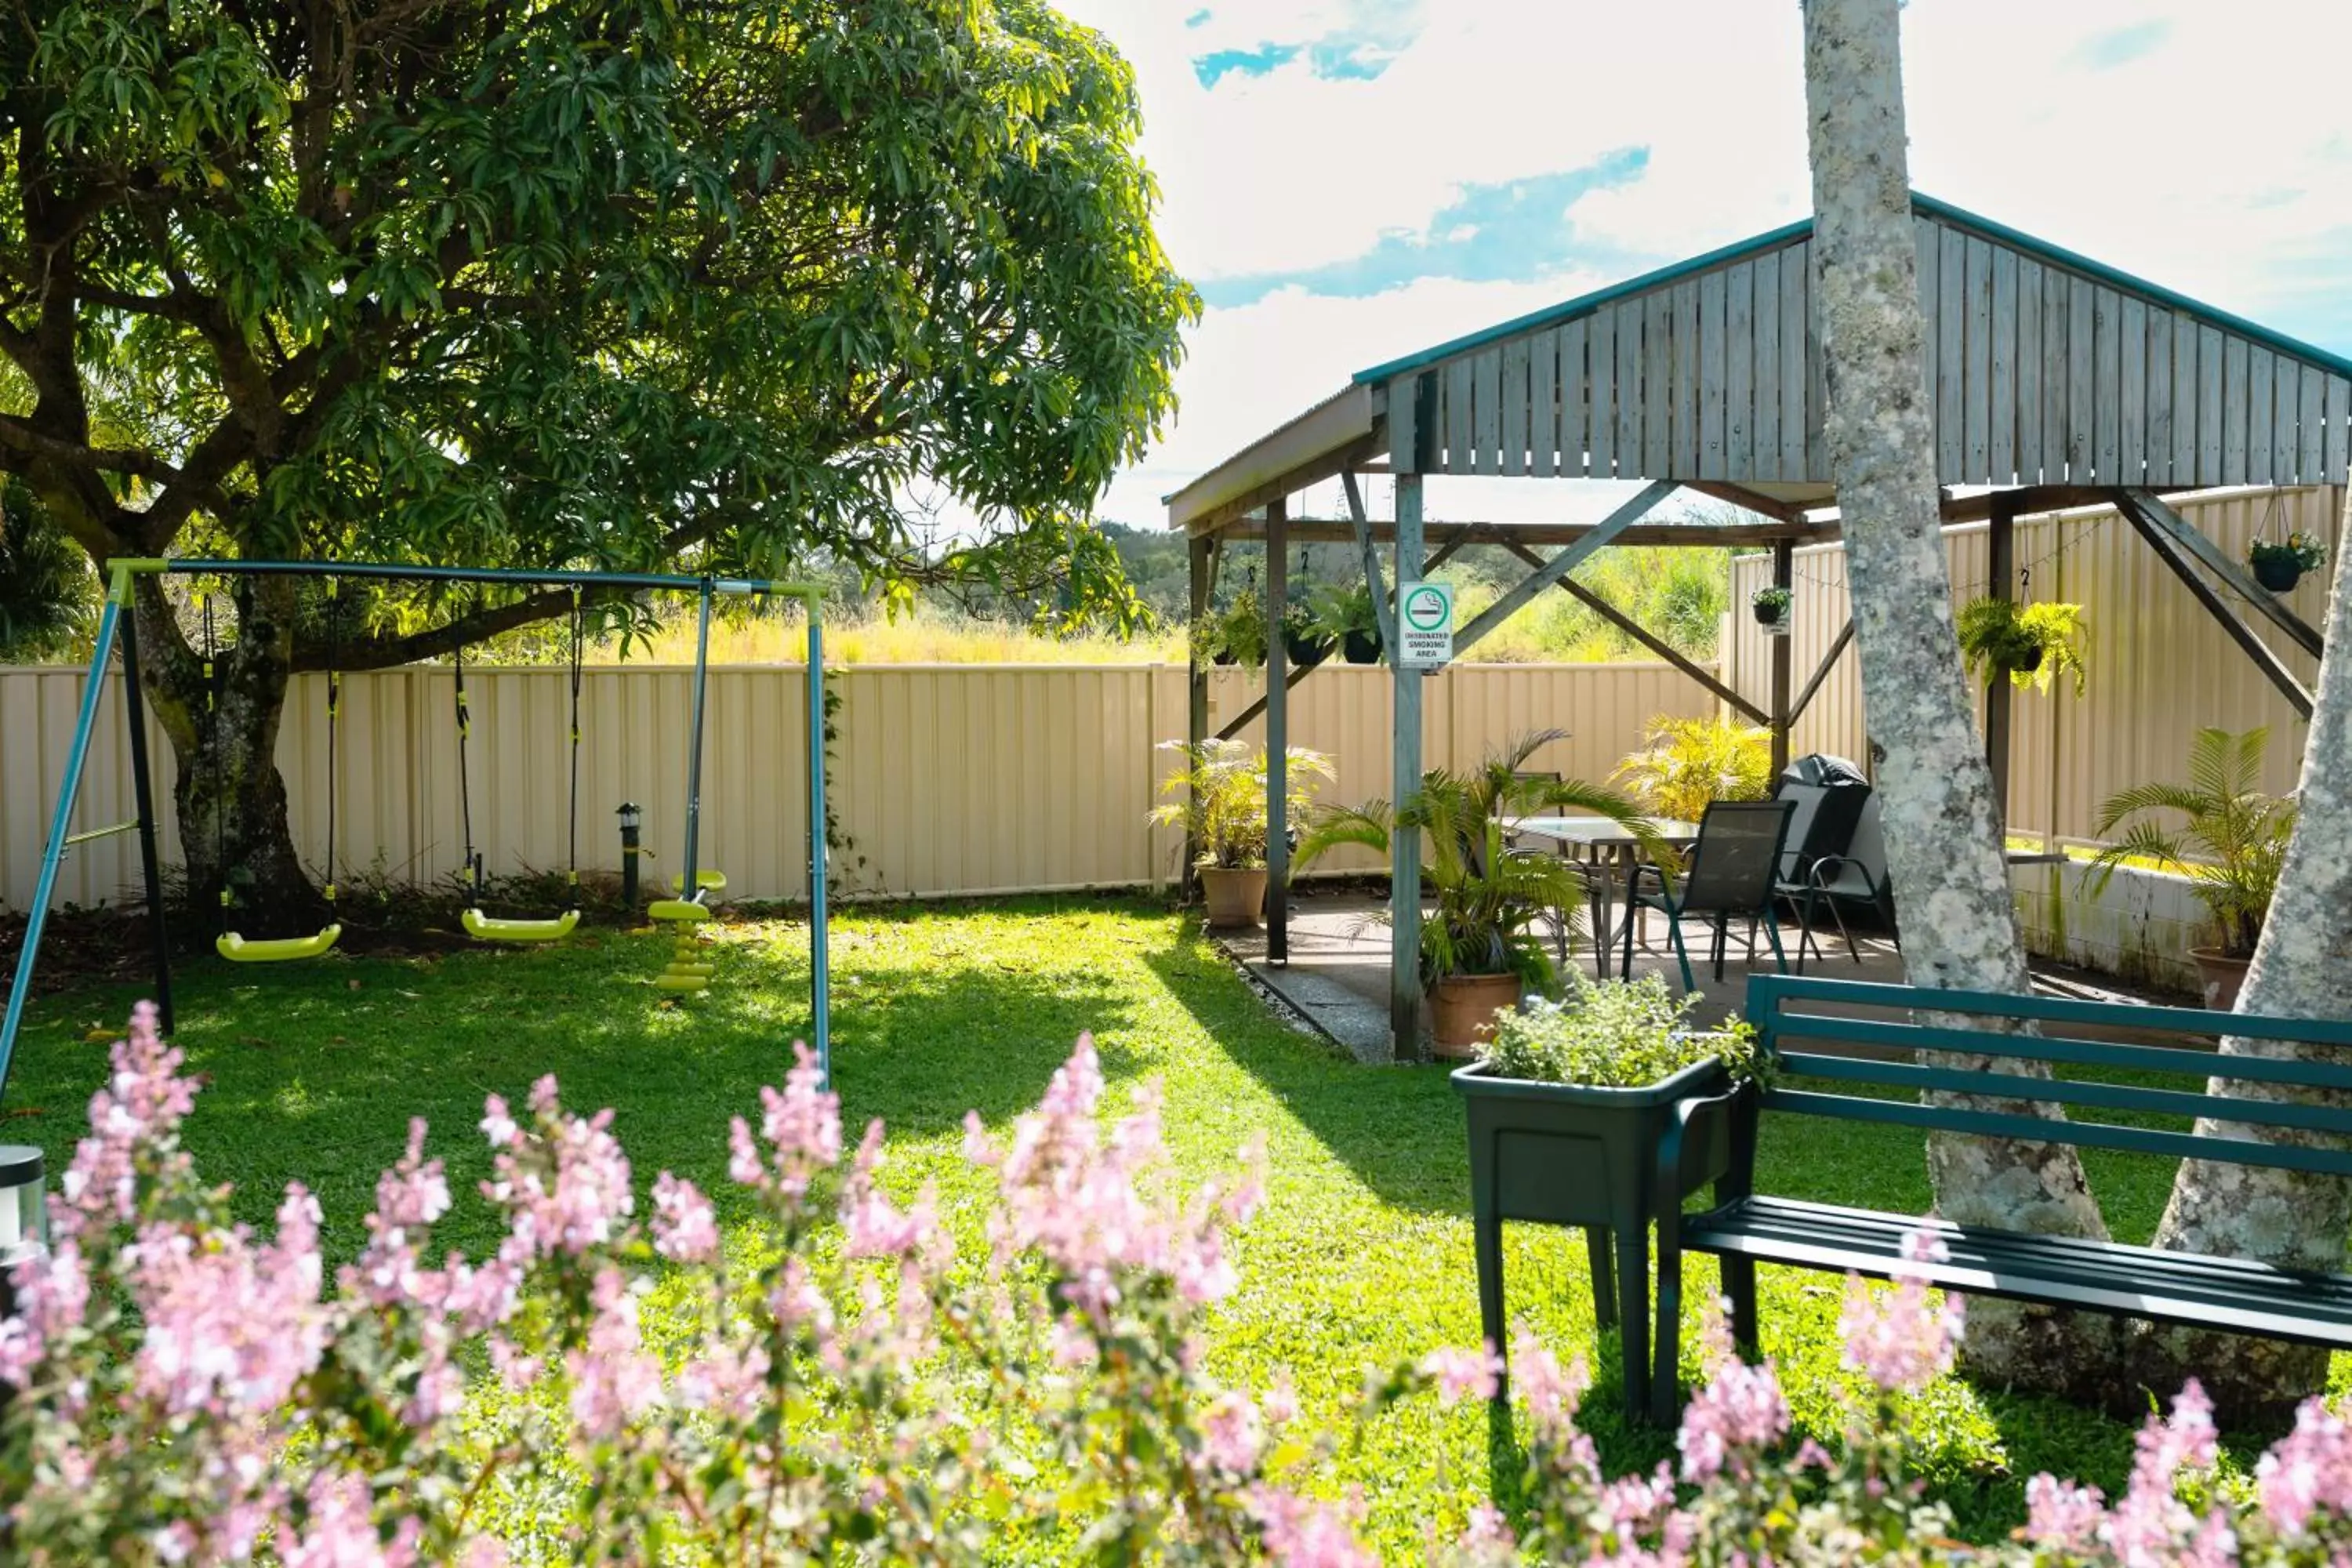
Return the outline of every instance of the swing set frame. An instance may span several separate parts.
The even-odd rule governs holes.
[[[130,607],[134,578],[146,575],[363,578],[695,593],[699,601],[690,733],[681,899],[698,898],[698,854],[709,635],[715,598],[760,596],[799,599],[806,614],[811,1042],[824,1084],[831,1083],[824,776],[822,585],[784,581],[662,574],[452,567],[365,562],[125,558],[108,563],[110,581],[37,880],[0,1027],[0,1100],[4,1094],[63,856],[72,846],[129,831],[139,834],[157,1004],[163,1033],[174,1029],[169,945],[135,628]],[[75,834],[71,823],[113,651],[121,652],[124,700],[137,817]]]

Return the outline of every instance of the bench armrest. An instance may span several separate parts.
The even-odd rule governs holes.
[[[1679,1223],[1684,1194],[1703,1183],[1719,1180],[1729,1172],[1734,1162],[1730,1116],[1745,1090],[1737,1087],[1724,1094],[1685,1098],[1675,1104],[1658,1146],[1656,1177],[1658,1242],[1661,1260],[1680,1251]]]

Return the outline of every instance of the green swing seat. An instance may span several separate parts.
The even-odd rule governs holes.
[[[500,919],[486,916],[478,909],[468,908],[461,915],[461,924],[467,934],[477,940],[519,943],[553,942],[568,937],[579,923],[580,912],[576,908],[551,920]]]
[[[307,959],[321,956],[336,945],[342,929],[340,923],[331,923],[315,934],[304,937],[249,941],[232,931],[216,937],[216,950],[223,958],[238,963],[268,963]]]

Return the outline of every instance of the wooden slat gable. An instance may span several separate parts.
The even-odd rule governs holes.
[[[2345,484],[2352,385],[2332,364],[2314,363],[2155,293],[2147,295],[1924,209],[1915,218],[1925,331],[1923,395],[1932,417],[1939,481],[1948,485],[2057,484],[2177,488],[2242,483]],[[1391,405],[1424,376],[1437,426],[1435,472],[1763,483],[1828,483],[1821,329],[1811,302],[1811,236],[1802,231],[1558,317],[1412,367],[1389,382]]]

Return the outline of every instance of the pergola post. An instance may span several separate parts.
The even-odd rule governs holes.
[[[1198,627],[1207,611],[1213,583],[1213,538],[1207,535],[1195,535],[1188,540],[1190,622],[1187,632]],[[1209,703],[1208,671],[1197,650],[1188,643],[1187,680],[1188,705],[1186,739],[1194,755],[1207,737]],[[1195,868],[1200,847],[1195,837],[1188,831],[1182,852],[1182,863],[1178,880],[1179,897],[1189,898],[1196,877]],[[1197,794],[1194,790],[1192,804],[1197,810]]]
[[[1265,900],[1268,963],[1286,963],[1287,877],[1289,869],[1286,773],[1287,731],[1287,650],[1284,622],[1286,605],[1286,499],[1277,498],[1267,503],[1265,597],[1267,629],[1265,738],[1266,777],[1267,879]]]
[[[2007,824],[2013,710],[2013,683],[2005,671],[1995,668],[1988,670],[1984,732],[1985,750],[1998,811],[2005,829]],[[2013,601],[2016,584],[2014,527],[2017,511],[2015,496],[1998,492],[1991,499],[1989,518],[1989,595],[2002,604]]]
[[[1790,696],[1793,626],[1782,635],[1770,637],[1770,769],[1776,782],[1790,764]],[[1785,591],[1793,588],[1793,540],[1784,537],[1773,542],[1773,582]]]
[[[1421,839],[1417,828],[1391,831],[1391,1036],[1393,1058],[1402,1061],[1419,1060],[1422,994],[1419,963],[1421,938]],[[1390,644],[1393,687],[1391,804],[1398,808],[1419,788],[1423,771],[1423,672],[1404,666],[1394,641]],[[1420,565],[1423,554],[1422,476],[1416,472],[1395,475],[1395,527],[1393,572],[1400,592]]]

